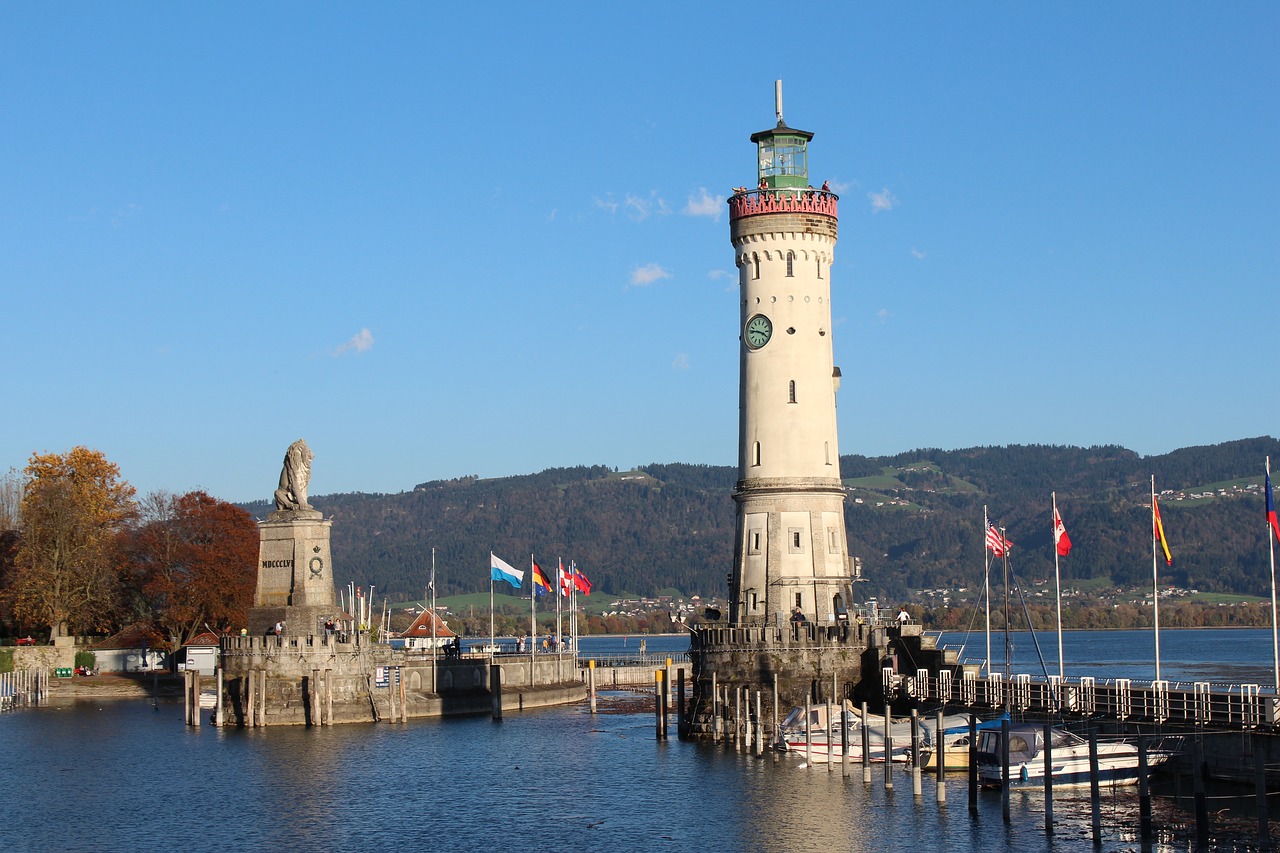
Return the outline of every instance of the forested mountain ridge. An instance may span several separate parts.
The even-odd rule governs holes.
[[[1027,580],[1053,576],[1050,494],[1056,491],[1059,508],[1075,548],[1062,562],[1064,582],[1090,579],[1116,587],[1151,584],[1150,476],[1154,475],[1174,565],[1161,568],[1161,583],[1210,591],[1263,595],[1270,594],[1261,483],[1265,456],[1280,458],[1280,440],[1262,437],[1144,457],[1120,447],[1008,446],[954,450],[922,449],[886,457],[842,456],[841,473],[849,490],[846,517],[851,553],[864,559],[865,595],[899,597],[916,589],[973,585],[982,578],[982,522],[984,504],[993,522],[1006,528],[1016,573]],[[393,598],[420,598],[430,576],[434,547],[439,595],[482,590],[488,585],[490,549],[518,568],[527,568],[531,553],[546,570],[560,558],[576,560],[602,594],[679,592],[723,596],[733,557],[736,467],[655,463],[627,473],[600,466],[551,469],[525,476],[423,482],[405,493],[313,496],[311,502],[333,520],[333,553],[338,580],[373,586]],[[263,502],[244,506],[261,519],[271,508]]]

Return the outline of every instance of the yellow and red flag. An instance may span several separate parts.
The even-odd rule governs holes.
[[[1167,564],[1171,566],[1172,560],[1171,553],[1165,536],[1157,500],[1153,494],[1153,508],[1154,538],[1160,545],[1163,551]]]

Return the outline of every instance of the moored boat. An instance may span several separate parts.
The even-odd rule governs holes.
[[[834,757],[838,760],[847,753],[852,762],[862,762],[863,726],[867,729],[868,752],[870,762],[884,762],[886,752],[884,716],[869,714],[865,721],[850,701],[844,700],[843,708],[833,707],[832,720],[828,719],[826,704],[810,707],[807,721],[804,707],[795,707],[780,725],[774,749],[804,757],[807,753],[812,761],[826,763]],[[906,763],[911,760],[912,737],[910,720],[899,719],[890,721],[890,745],[888,751],[892,762]],[[927,760],[932,751],[933,737],[928,725],[920,724],[919,729],[921,760]]]
[[[1015,724],[1009,728],[1009,783],[1011,788],[1035,788],[1044,786],[1044,727],[1032,724]],[[1077,787],[1090,785],[1090,753],[1088,740],[1062,728],[1052,728],[1051,774],[1053,787]],[[1108,785],[1135,785],[1139,778],[1139,759],[1137,746],[1131,743],[1116,741],[1098,741],[1098,782]],[[979,733],[977,761],[979,782],[984,787],[1002,787],[1002,731],[988,730]],[[1149,771],[1168,760],[1171,753],[1158,750],[1148,751],[1147,762]]]

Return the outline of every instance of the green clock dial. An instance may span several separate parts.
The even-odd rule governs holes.
[[[754,315],[747,323],[745,330],[745,339],[749,348],[758,349],[767,344],[771,337],[772,331],[771,321],[765,315]]]

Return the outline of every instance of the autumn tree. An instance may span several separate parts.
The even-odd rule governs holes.
[[[65,636],[69,628],[80,632],[108,627],[117,602],[118,584],[114,549],[118,535],[135,513],[134,488],[119,478],[119,468],[98,451],[81,446],[63,454],[33,454],[26,468],[21,507],[21,535],[6,595],[15,619],[23,624],[49,626],[52,636]]]
[[[219,630],[245,625],[255,589],[259,538],[256,524],[246,511],[201,491],[195,491],[176,497],[160,492],[144,498],[139,522],[125,537],[124,551],[129,574],[144,609],[165,631],[176,649],[205,629]]]

